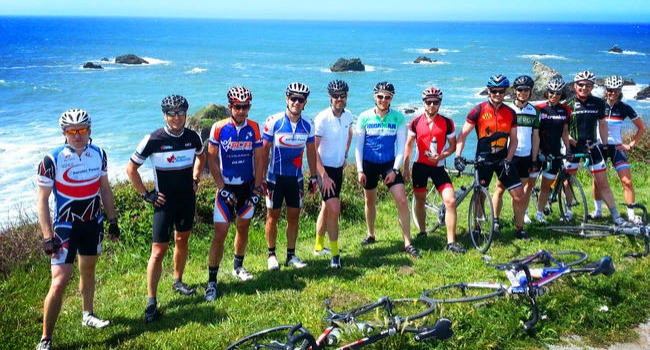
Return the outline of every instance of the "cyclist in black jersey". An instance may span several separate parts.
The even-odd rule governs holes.
[[[148,302],[145,311],[145,322],[150,322],[158,318],[157,299],[158,283],[162,273],[162,262],[168,249],[172,231],[175,227],[174,240],[174,282],[171,289],[185,295],[195,295],[195,289],[182,282],[182,278],[188,255],[188,242],[192,227],[195,208],[195,194],[205,160],[201,138],[197,133],[185,127],[187,111],[189,106],[185,97],[177,95],[171,95],[164,98],[161,104],[165,126],[144,137],[132,155],[126,170],[134,188],[146,202],[154,205],[152,250],[147,269]],[[138,170],[147,158],[151,159],[156,187],[152,190],[147,190]]]
[[[623,224],[624,220],[620,217],[607,176],[603,153],[603,148],[599,145],[595,146],[597,139],[596,131],[599,130],[600,140],[607,140],[608,128],[605,118],[605,102],[601,99],[592,95],[591,93],[595,83],[596,77],[591,71],[581,71],[575,75],[574,80],[575,95],[565,102],[573,111],[569,121],[569,131],[570,153],[583,153],[589,148],[591,152],[591,162],[589,167],[596,185],[612,216],[612,221],[617,225]],[[575,174],[579,167],[579,159],[574,159],[567,167],[568,172]]]
[[[101,319],[94,314],[93,307],[95,288],[95,269],[102,246],[104,231],[104,219],[100,204],[102,204],[109,220],[109,239],[117,240],[120,235],[111,187],[108,179],[106,152],[91,142],[91,118],[85,110],[71,109],[62,114],[58,121],[66,143],[48,154],[38,166],[37,179],[37,210],[40,227],[44,238],[43,245],[44,250],[51,260],[51,285],[44,302],[42,337],[37,349],[51,349],[54,327],[61,309],[66,288],[72,276],[74,259],[78,256],[79,279],[83,310],[82,326],[101,328],[109,325],[109,321]],[[54,196],[55,212],[54,220],[50,216],[49,195]]]

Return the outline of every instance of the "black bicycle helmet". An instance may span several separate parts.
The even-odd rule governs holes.
[[[338,80],[334,80],[329,83],[327,88],[329,94],[343,93],[347,93],[349,91],[349,87],[347,83],[345,81],[336,79]]]
[[[390,93],[392,95],[396,94],[395,93],[395,89],[393,85],[393,84],[383,81],[385,82],[378,82],[375,86],[373,90],[375,95],[376,94],[381,91],[385,91]]]
[[[190,107],[187,101],[184,96],[178,95],[169,95],[162,100],[161,105],[162,111],[165,112],[175,109],[181,109],[186,110]]]
[[[532,89],[534,86],[534,81],[531,77],[526,75],[521,75],[523,76],[518,76],[513,82],[512,86],[516,89],[516,88],[524,86],[528,87]]]

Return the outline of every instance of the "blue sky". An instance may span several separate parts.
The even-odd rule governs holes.
[[[588,1],[554,0],[492,0],[442,0],[324,0],[317,1],[257,0],[132,0],[127,2],[111,0],[0,0],[0,15],[58,15],[81,16],[137,16],[160,17],[189,17],[245,19],[309,19],[372,20],[424,20],[499,21],[566,21],[589,22],[627,22],[650,23],[650,5],[648,0],[594,0]]]

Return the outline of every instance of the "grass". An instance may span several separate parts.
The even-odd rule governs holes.
[[[184,348],[221,349],[242,336],[267,327],[300,321],[317,335],[323,330],[324,299],[331,298],[334,310],[341,310],[374,300],[383,295],[394,297],[415,297],[428,288],[461,281],[484,280],[506,282],[504,274],[484,265],[477,250],[468,249],[467,255],[457,256],[444,251],[445,237],[442,229],[415,243],[424,257],[414,262],[404,252],[394,204],[381,187],[377,223],[378,244],[363,249],[358,245],[366,232],[362,191],[354,181],[354,171],[346,173],[341,222],[342,271],[328,270],[328,258],[311,256],[319,197],[308,197],[301,218],[297,254],[310,265],[303,270],[283,269],[278,272],[267,272],[263,215],[260,209],[252,225],[245,265],[254,276],[253,281],[241,282],[231,277],[233,234],[231,229],[219,275],[218,300],[206,304],[202,295],[207,277],[207,255],[212,235],[212,204],[215,186],[207,178],[201,183],[196,227],[190,241],[190,256],[183,281],[199,288],[195,297],[184,297],[171,292],[172,266],[171,253],[166,257],[158,298],[164,316],[154,324],[143,324],[143,312],[146,301],[146,268],[150,247],[151,211],[125,182],[114,185],[123,236],[119,243],[106,242],[98,266],[95,312],[112,321],[111,327],[101,330],[81,328],[81,302],[76,274],[67,290],[63,307],[54,335],[56,349],[147,349],[151,348],[172,349]],[[487,253],[496,261],[506,261],[539,250],[584,250],[594,260],[604,255],[612,255],[618,271],[611,277],[567,276],[552,284],[549,292],[538,299],[543,318],[529,335],[520,326],[530,316],[527,300],[505,299],[484,305],[444,305],[436,310],[435,315],[452,318],[455,336],[447,342],[419,344],[405,336],[392,337],[375,345],[375,349],[536,349],[570,334],[578,334],[594,346],[634,338],[631,329],[650,315],[650,293],[648,289],[650,258],[629,260],[623,256],[625,252],[642,250],[641,240],[630,242],[626,237],[583,240],[547,230],[535,224],[527,230],[534,241],[524,242],[513,239],[514,226],[506,219],[502,232]],[[49,287],[49,262],[41,252],[36,227],[25,224],[7,229],[0,237],[2,250],[0,287],[0,349],[33,348],[41,334],[43,299]],[[634,163],[634,178],[639,201],[644,204],[648,194],[649,165]],[[459,241],[469,249],[469,240],[465,235],[467,202],[459,206]],[[285,222],[279,224],[278,257],[283,263],[286,244],[283,233]],[[623,198],[620,183],[611,170],[610,181],[617,199]],[[7,237],[26,243],[27,249],[14,254],[21,244],[6,245]],[[502,218],[512,218],[507,195]],[[591,184],[583,169],[580,179],[583,184]],[[471,179],[454,179],[456,185]],[[605,305],[609,311],[599,311]]]

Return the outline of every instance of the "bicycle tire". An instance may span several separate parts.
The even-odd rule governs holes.
[[[582,263],[588,259],[588,254],[584,252],[578,251],[556,251],[558,252],[549,253],[556,261],[567,267],[577,265]],[[528,264],[529,268],[542,267],[551,267],[551,260],[542,254],[541,259],[536,259]],[[536,255],[535,254],[516,259],[511,262],[515,263],[525,261]]]
[[[588,217],[588,208],[585,194],[582,186],[574,175],[571,175],[566,178],[567,185],[560,184],[559,193],[559,200],[558,202],[561,218],[566,225],[577,225],[587,223]],[[572,215],[567,215],[567,211],[570,207]],[[570,202],[569,200],[570,196],[574,198]]]
[[[470,282],[468,283],[460,283],[447,285],[430,289],[422,293],[422,297],[428,298],[433,300],[437,303],[457,303],[478,301],[498,297],[505,295],[508,287],[500,283],[490,282]]]
[[[433,183],[432,186],[427,192],[425,199],[425,220],[428,218],[433,220],[433,225],[431,229],[426,229],[426,223],[424,228],[419,227],[415,209],[415,201],[416,203],[415,195],[412,195],[411,202],[411,213],[413,222],[420,232],[433,233],[442,225],[444,225],[445,208],[441,196]]]
[[[245,349],[274,349],[283,350],[287,349],[287,344],[289,331],[297,325],[283,325],[262,330],[246,336],[238,340],[227,347],[226,350]],[[310,344],[306,340],[292,349],[308,349]],[[304,328],[300,326],[299,331],[302,332],[309,332]]]
[[[484,253],[488,250],[492,242],[494,231],[494,210],[489,193],[484,187],[479,187],[474,190],[469,203],[468,218],[468,229],[471,241],[473,245],[479,252]],[[481,205],[480,202],[480,195],[484,198]]]
[[[611,226],[607,225],[593,224],[584,224],[576,226],[550,226],[547,228],[558,232],[570,234],[574,236],[585,238],[589,238],[606,237],[621,234],[614,231]]]

